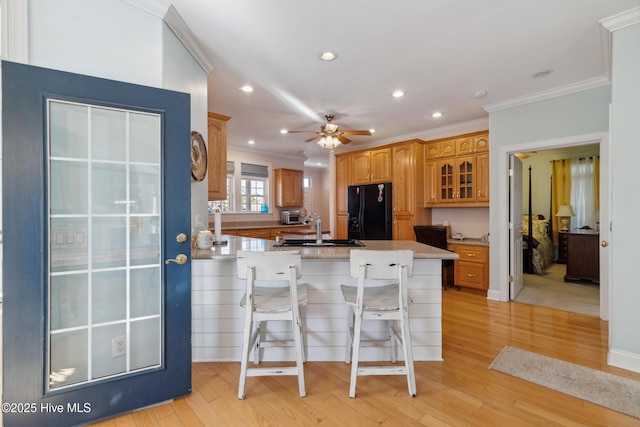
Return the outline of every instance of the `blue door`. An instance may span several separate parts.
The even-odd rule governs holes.
[[[191,332],[189,219],[190,215],[190,95],[8,62],[2,62],[4,295],[3,307],[3,426],[77,425],[123,413],[189,393],[191,389]]]

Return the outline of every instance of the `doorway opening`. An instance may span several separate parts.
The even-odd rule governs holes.
[[[599,147],[600,163],[600,222],[607,225],[601,227],[598,239],[603,248],[610,237],[608,228],[611,202],[609,198],[610,193],[609,162],[609,142],[607,133],[598,133],[594,134],[580,135],[560,139],[534,142],[502,147],[499,153],[500,162],[498,162],[499,176],[509,176],[508,168],[510,156],[517,153],[545,153],[545,155],[553,155],[561,150],[572,151],[582,150],[586,147]],[[510,256],[515,254],[511,253],[511,233],[508,226],[510,224],[509,211],[504,208],[497,213],[499,224],[505,224],[505,227],[499,226],[497,232],[499,242],[497,251],[500,258],[498,265],[498,277],[508,277],[512,274]],[[598,288],[599,310],[599,317],[604,320],[608,320],[609,314],[609,285],[610,281],[609,260],[609,251],[600,249],[599,253],[600,277],[600,284]],[[506,205],[506,199],[517,196],[523,198],[524,194],[512,194],[508,186],[509,181],[505,179],[498,184],[500,193],[505,195],[500,197],[500,202],[502,206]],[[501,301],[518,300],[515,296],[511,298],[509,293],[510,283],[501,279],[498,294],[493,296]],[[560,309],[572,311],[568,306]],[[565,277],[561,271],[558,276]],[[547,207],[545,215],[549,215]],[[529,168],[523,166],[523,170]]]

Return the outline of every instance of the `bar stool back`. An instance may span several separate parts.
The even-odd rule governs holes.
[[[409,297],[407,291],[408,277],[412,277],[413,265],[413,250],[365,250],[350,250],[350,276],[357,279],[357,286],[342,285],[341,288],[345,301],[349,306],[349,332],[347,336],[346,363],[352,362],[349,397],[355,397],[357,375],[407,375],[409,395],[416,396],[416,389],[414,367],[408,316]],[[400,344],[404,355],[404,366],[373,366],[359,367],[359,355],[361,343],[361,330],[363,320],[376,320],[388,322],[388,339],[391,352],[391,362],[396,362],[396,342]],[[368,286],[376,280],[385,280],[385,284],[378,286]],[[373,340],[375,344],[379,344],[381,340]],[[400,331],[395,324],[399,324]],[[394,283],[388,284],[391,279]]]
[[[301,259],[299,251],[254,252],[250,251],[237,251],[237,276],[246,280],[246,292],[239,304],[245,308],[245,317],[240,376],[238,394],[238,399],[244,399],[246,377],[259,376],[298,375],[299,394],[302,398],[306,395],[303,365],[304,359],[300,312],[299,307],[307,304],[307,285],[296,283],[301,276]],[[292,341],[295,347],[296,361],[295,366],[280,367],[248,368],[250,354],[253,348],[256,365],[260,360],[260,347],[290,345]],[[261,322],[270,320],[291,320],[293,336],[293,340],[265,340]]]

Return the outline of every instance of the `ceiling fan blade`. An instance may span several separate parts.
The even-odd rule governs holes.
[[[352,141],[351,140],[345,137],[341,134],[336,136],[335,137],[343,144],[347,144]]]
[[[304,142],[312,142],[318,140],[322,138],[322,135],[317,135],[313,137],[305,140]]]
[[[341,130],[342,134],[347,135],[361,135],[368,136],[372,135],[370,131],[366,130]]]
[[[287,133],[317,133],[319,132],[313,131],[304,131],[290,130],[292,131],[287,131]]]

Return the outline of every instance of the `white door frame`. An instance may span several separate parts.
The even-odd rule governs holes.
[[[498,199],[492,202],[502,206],[508,206],[509,188],[509,155],[522,152],[583,145],[596,143],[600,143],[600,208],[601,216],[600,239],[611,243],[609,224],[611,206],[610,191],[610,148],[608,131],[588,134],[578,135],[554,139],[522,143],[503,146],[498,149],[497,175],[500,179],[498,183]],[[504,302],[509,301],[509,284],[508,280],[509,264],[509,218],[508,209],[498,209],[498,220],[500,225],[495,232],[498,244],[498,255],[496,264],[500,280],[497,291],[499,300]],[[611,254],[610,246],[600,251],[600,318],[608,321],[610,313],[610,285],[612,281],[612,274],[609,259]]]

